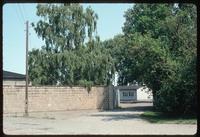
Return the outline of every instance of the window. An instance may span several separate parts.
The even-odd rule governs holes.
[[[123,96],[128,96],[129,94],[127,92],[123,92]]]
[[[133,97],[134,95],[134,91],[129,91],[131,90],[127,91],[123,91],[122,93],[122,96],[126,97],[130,96],[128,97]]]
[[[134,92],[129,92],[129,96],[134,96]]]

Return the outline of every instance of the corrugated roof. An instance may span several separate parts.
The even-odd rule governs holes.
[[[7,71],[3,71],[3,79],[24,79],[27,77],[25,75],[17,73]]]

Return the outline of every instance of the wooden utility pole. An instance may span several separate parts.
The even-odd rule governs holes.
[[[26,25],[26,83],[25,98],[25,116],[28,116],[28,37],[29,33],[28,26],[29,28],[29,23],[27,20]]]

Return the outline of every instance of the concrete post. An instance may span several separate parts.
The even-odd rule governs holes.
[[[117,108],[117,93],[116,88],[114,88],[113,95],[114,107],[115,108]]]
[[[114,96],[113,92],[114,94],[113,87],[111,84],[109,87],[109,110],[113,110],[114,104],[114,99],[113,101],[114,97],[112,96]]]
[[[120,105],[120,92],[118,88],[117,91],[117,109]]]

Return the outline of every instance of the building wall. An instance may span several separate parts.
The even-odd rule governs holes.
[[[128,89],[130,90],[120,90],[120,101],[136,101],[137,99],[137,94],[136,90],[132,89],[133,90]]]
[[[140,87],[142,88],[137,89],[137,100],[140,101],[149,101],[147,100],[151,101],[153,98],[151,89],[150,92],[148,88]]]
[[[28,90],[28,110],[29,112],[50,111],[58,111],[71,110],[92,109],[108,109],[109,105],[109,100],[108,98],[109,96],[107,87],[93,87],[92,86],[91,91],[87,91],[87,89],[83,87],[33,87],[29,87]],[[3,110],[4,114],[9,113],[24,113],[25,111],[25,86],[3,86]]]
[[[24,112],[25,106],[25,99],[24,101],[25,95],[25,88],[19,87],[3,86],[3,112],[7,113],[10,112],[8,113],[13,113]]]
[[[8,86],[22,85],[25,85],[26,83],[26,81],[20,80],[3,80],[3,85]]]

